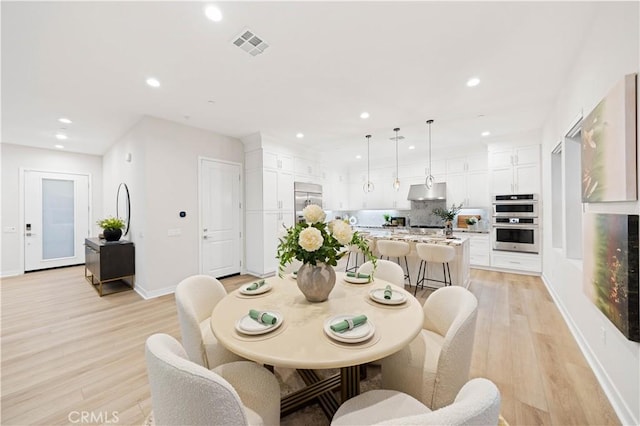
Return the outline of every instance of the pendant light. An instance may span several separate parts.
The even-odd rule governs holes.
[[[371,182],[370,177],[370,141],[371,135],[366,135],[367,143],[367,180],[365,184],[364,182],[363,189],[364,193],[369,193],[373,191],[374,189],[374,184]]]
[[[393,188],[395,191],[399,191],[400,187],[400,183],[398,169],[399,171],[398,162],[398,139],[399,141],[398,133],[400,129],[401,128],[395,128],[392,130],[394,130],[396,134],[395,138],[396,158],[396,175],[395,179],[393,183]]]
[[[434,176],[432,175],[431,160],[432,162],[431,147],[431,125],[434,121],[435,120],[431,119],[426,121],[429,127],[429,133],[428,131],[429,141],[429,145],[428,149],[429,155],[429,163],[428,174],[425,181],[425,185],[427,189],[431,189],[433,185],[434,181]]]

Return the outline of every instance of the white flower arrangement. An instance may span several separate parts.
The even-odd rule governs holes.
[[[329,223],[325,223],[326,215],[322,208],[316,205],[309,205],[302,211],[305,222],[301,222],[290,228],[286,228],[286,234],[279,239],[278,254],[281,274],[287,264],[291,262],[294,258],[304,263],[315,265],[319,262],[334,266],[336,266],[338,261],[346,252],[343,248],[349,245],[357,245],[369,259],[375,262],[375,258],[371,252],[367,241],[357,233],[353,231],[350,225],[341,220],[334,220]]]

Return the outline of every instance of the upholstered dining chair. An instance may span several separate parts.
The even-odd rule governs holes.
[[[242,361],[221,365],[213,370],[209,370],[189,360],[184,349],[177,340],[167,334],[154,334],[146,340],[146,359],[154,421],[155,425],[278,425],[280,416],[280,389],[276,378],[264,368],[252,362]]]
[[[374,273],[374,276],[391,283],[404,289],[404,281],[405,275],[401,266],[394,262],[382,259],[378,259],[376,262],[375,272],[373,272],[374,267],[372,261],[367,261],[358,268],[357,273],[364,274],[369,274]]]
[[[430,409],[435,410],[452,403],[456,395],[468,379],[473,347],[478,303],[476,298],[471,292],[460,286],[449,286],[438,289],[431,294],[423,305],[424,315],[423,330],[408,346],[382,360],[382,388],[400,391],[410,395],[427,405]]]
[[[495,384],[485,378],[475,378],[466,383],[461,389],[451,404],[433,411],[414,398],[404,393],[390,390],[374,390],[366,392],[343,403],[335,414],[331,426],[381,425],[455,425],[486,426],[498,424],[501,401],[500,393]]]
[[[196,275],[187,278],[180,282],[176,288],[175,293],[176,304],[182,339],[182,343],[191,361],[210,369],[222,364],[235,361],[245,360],[229,351],[220,344],[212,333],[210,325],[211,315],[214,307],[227,293],[222,284],[216,279],[207,275]]]

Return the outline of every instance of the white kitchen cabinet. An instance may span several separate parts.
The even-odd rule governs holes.
[[[294,172],[294,161],[293,157],[289,155],[271,152],[267,151],[263,151],[263,157],[262,155],[263,162],[262,166],[265,168],[276,169],[288,172]]]
[[[489,267],[491,264],[491,249],[490,236],[489,234],[471,233],[457,233],[456,236],[461,237],[465,236],[469,238],[470,248],[470,258],[469,262],[472,267]]]
[[[306,177],[316,177],[320,175],[320,169],[316,161],[311,159],[296,156],[294,159],[294,171],[297,177],[301,178],[297,180],[302,180]]]
[[[509,252],[493,250],[491,256],[491,266],[494,268],[504,269],[517,272],[530,273],[540,273],[542,268],[541,257],[539,254],[525,253]]]
[[[447,189],[447,204],[461,204],[465,207],[470,207],[475,208],[486,207],[490,205],[490,201],[488,183],[487,160],[487,156],[483,154],[471,156],[447,159],[447,171],[446,175]]]
[[[292,173],[269,169],[264,169],[263,174],[263,210],[294,210],[294,182]]]
[[[490,191],[494,194],[533,193],[539,193],[541,188],[540,165],[540,149],[539,145],[518,147],[490,151],[489,155],[490,177]]]
[[[323,190],[323,208],[326,210],[344,210],[348,209],[349,189],[346,175],[337,171],[328,171],[323,172],[324,179],[322,180]]]
[[[246,267],[247,273],[258,276],[263,276],[270,275],[277,272],[278,265],[277,254],[277,247],[279,243],[279,238],[285,235],[285,227],[291,227],[294,223],[294,211],[272,211],[270,212],[247,212],[246,229],[247,239],[245,251],[246,253]]]
[[[246,245],[246,260],[245,267],[247,272],[259,276],[263,276],[275,273],[277,266],[275,255],[278,242],[278,233],[282,228],[282,223],[290,227],[294,222],[294,188],[293,157],[263,150],[257,150],[246,154],[247,163],[251,166],[245,171],[246,217],[245,225]]]

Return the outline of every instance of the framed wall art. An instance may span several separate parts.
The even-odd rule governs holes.
[[[586,213],[584,219],[583,247],[584,251],[583,265],[584,281],[584,291],[597,308],[630,340],[640,342],[639,255],[639,215]]]
[[[637,200],[637,166],[636,162],[637,138],[637,103],[636,98],[637,74],[632,74],[624,77],[608,94],[583,121],[582,136],[582,202],[605,202]]]

